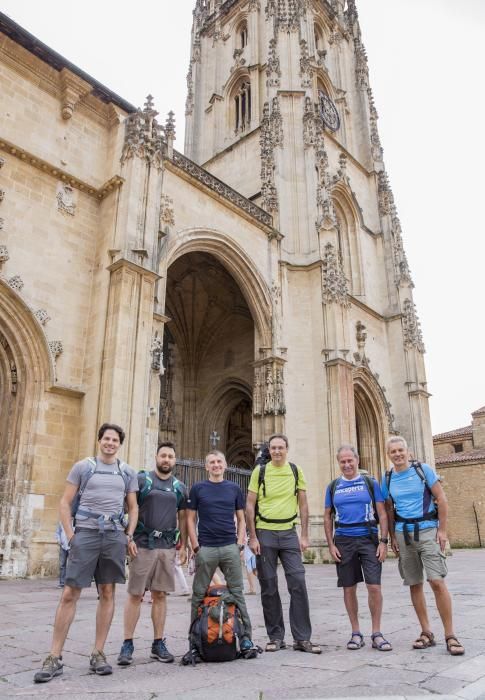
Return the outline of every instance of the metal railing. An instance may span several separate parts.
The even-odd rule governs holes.
[[[177,459],[173,474],[190,489],[193,484],[199,481],[207,480],[208,476],[203,460],[183,459]],[[247,492],[251,471],[233,466],[228,466],[225,471],[224,478],[228,480],[233,481],[239,485],[245,495]]]

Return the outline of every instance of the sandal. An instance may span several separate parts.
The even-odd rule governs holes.
[[[284,641],[285,640],[275,639],[274,640],[270,640],[266,645],[265,650],[267,652],[275,652],[281,649],[286,649],[286,645]]]
[[[310,653],[316,654],[320,654],[322,650],[320,646],[316,644],[314,644],[310,641],[306,640],[302,640],[293,642],[293,650],[297,650]]]
[[[433,633],[429,631],[422,631],[419,637],[414,641],[413,645],[413,649],[422,650],[436,645],[435,638]]]
[[[360,632],[355,632],[353,631],[350,639],[347,644],[347,650],[357,650],[365,646],[364,637]],[[355,641],[354,638],[359,638],[359,641]]]
[[[376,632],[371,635],[372,643],[372,648],[376,649],[383,652],[392,651],[392,646],[390,642],[386,640],[381,632]],[[375,640],[379,638],[383,639],[379,644]]]
[[[452,635],[445,638],[447,650],[450,655],[455,656],[459,656],[464,654],[465,650],[463,646],[455,636]]]

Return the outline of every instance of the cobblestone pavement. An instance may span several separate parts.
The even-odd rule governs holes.
[[[370,648],[370,623],[364,587],[360,586],[361,628],[366,637],[366,647],[354,653],[346,650],[349,628],[341,593],[336,587],[334,566],[329,565],[307,566],[315,641],[322,645],[323,653],[319,656],[286,650],[275,653],[265,653],[255,660],[244,660],[223,664],[204,664],[191,668],[182,667],[177,663],[166,665],[149,659],[151,639],[150,605],[143,602],[141,618],[136,631],[134,665],[122,669],[115,663],[122,639],[122,608],[125,594],[123,585],[117,590],[117,608],[106,649],[107,654],[114,667],[113,676],[92,676],[87,669],[94,633],[96,594],[95,588],[83,592],[64,652],[64,674],[47,684],[35,685],[31,679],[49,650],[53,618],[59,593],[53,580],[0,581],[0,698],[20,697],[119,700],[134,698],[141,700],[184,697],[188,700],[261,700],[374,697],[413,698],[429,695],[458,699],[485,698],[485,556],[481,550],[455,551],[449,562],[448,584],[453,595],[457,634],[466,647],[466,656],[452,658],[445,650],[443,634],[429,588],[427,592],[433,628],[438,640],[437,646],[423,651],[413,651],[410,644],[419,631],[406,588],[401,585],[395,561],[385,562],[383,583],[384,599],[383,631],[394,647],[394,652],[381,653]],[[168,648],[179,658],[187,649],[186,633],[189,613],[187,597],[170,596],[166,633]],[[254,640],[263,647],[266,641],[259,596],[248,596],[247,600],[254,627]],[[288,603],[284,579],[279,583],[287,610]]]

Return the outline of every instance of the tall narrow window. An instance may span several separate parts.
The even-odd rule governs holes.
[[[235,117],[235,133],[241,133],[249,129],[251,118],[251,92],[250,83],[245,81],[246,82],[241,83],[234,97]]]
[[[245,48],[248,42],[248,30],[247,23],[243,22],[239,27],[238,33],[239,37],[239,48]]]

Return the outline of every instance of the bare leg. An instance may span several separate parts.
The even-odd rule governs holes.
[[[249,587],[251,593],[256,593],[256,584],[257,578],[253,572],[250,572],[246,567],[246,576],[248,581]]]
[[[99,651],[103,651],[106,640],[111,624],[114,612],[114,604],[115,584],[98,584],[99,598],[96,615],[96,629],[95,648]]]
[[[381,621],[383,601],[381,589],[381,586],[376,584],[367,584],[369,609],[371,614],[372,628],[372,633],[381,632]]]
[[[421,631],[430,631],[430,626],[424,592],[424,587],[423,583],[410,585],[410,592],[411,600],[421,626]]]
[[[134,635],[135,630],[140,614],[140,610],[142,599],[137,595],[128,594],[125,602],[124,613],[124,639],[132,639]]]
[[[428,581],[431,587],[435,596],[436,604],[444,627],[445,637],[454,636],[452,616],[452,603],[450,595],[445,582],[442,578]]]
[[[152,604],[151,617],[153,625],[154,635],[154,639],[162,639],[165,625],[167,608],[166,601],[166,596],[165,592],[155,591],[151,591],[152,599]]]
[[[62,651],[71,625],[75,615],[77,602],[81,594],[81,588],[74,588],[65,584],[56,613],[54,627],[51,654],[58,657],[62,655]]]
[[[343,587],[344,595],[344,601],[347,612],[351,625],[352,631],[359,631],[358,609],[357,590],[357,585],[350,587]]]

